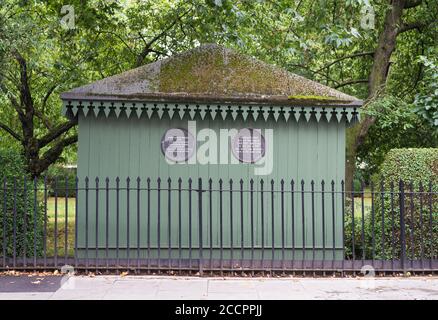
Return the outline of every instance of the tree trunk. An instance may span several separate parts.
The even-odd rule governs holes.
[[[378,44],[373,57],[373,63],[369,78],[368,87],[368,96],[367,101],[377,96],[383,90],[384,90],[390,67],[390,59],[392,54],[396,47],[396,39],[400,28],[403,24],[402,18],[403,10],[405,6],[405,0],[393,0],[390,8],[387,12],[384,21],[383,29],[379,37]],[[366,136],[370,128],[376,121],[375,117],[366,116],[359,124],[354,127],[347,130],[347,135],[351,136],[347,138],[346,181],[346,190],[351,191],[355,169],[355,161],[358,148],[363,144]]]
[[[14,50],[13,55],[18,63],[20,72],[19,89],[19,100],[9,93],[8,88],[0,83],[0,90],[4,92],[8,97],[15,112],[17,113],[21,126],[22,135],[19,134],[5,124],[0,123],[0,128],[4,130],[21,143],[27,171],[33,178],[39,177],[45,170],[60,157],[65,147],[77,142],[77,135],[71,135],[65,138],[65,134],[78,123],[77,117],[53,127],[48,127],[48,132],[40,138],[37,137],[34,123],[35,117],[39,114],[35,106],[31,91],[28,74],[27,63],[24,57],[18,52]],[[43,104],[53,91],[51,88],[43,100]],[[40,153],[44,151],[42,155]]]

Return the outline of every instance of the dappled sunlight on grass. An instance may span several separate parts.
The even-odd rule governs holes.
[[[367,215],[371,213],[372,206],[371,195],[370,191],[367,189],[365,189],[363,197],[363,207],[364,215]],[[354,199],[354,210],[357,215],[361,215],[362,213],[362,194],[357,194],[357,195]]]
[[[57,201],[53,198],[47,198],[47,215],[48,219],[47,224],[47,256],[54,256],[55,252],[55,214],[56,216],[57,224],[56,228],[57,250],[57,256],[64,256],[66,247],[65,238],[66,231],[65,227],[66,209],[65,204],[66,206],[65,198],[58,198]],[[67,252],[68,256],[74,256],[75,227],[75,198],[68,198],[67,205]]]

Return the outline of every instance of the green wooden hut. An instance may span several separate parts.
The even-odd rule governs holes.
[[[208,44],[66,92],[61,95],[66,116],[79,118],[78,167],[79,187],[85,189],[84,178],[89,177],[89,188],[100,187],[100,196],[94,191],[79,190],[78,199],[78,249],[87,247],[102,249],[108,247],[112,256],[118,247],[120,256],[129,255],[129,250],[139,248],[141,257],[173,256],[178,253],[185,257],[199,257],[199,247],[211,248],[210,258],[218,258],[221,244],[226,255],[231,253],[230,248],[242,248],[243,259],[248,256],[250,248],[256,248],[256,255],[280,259],[282,242],[287,249],[302,247],[306,250],[298,258],[302,258],[310,247],[318,249],[317,256],[322,254],[322,244],[342,249],[341,197],[335,198],[335,212],[326,218],[323,226],[320,216],[321,202],[320,195],[316,195],[314,208],[317,215],[313,227],[319,230],[312,244],[310,198],[306,195],[304,221],[300,212],[299,196],[293,205],[289,191],[283,207],[284,216],[280,218],[282,204],[277,201],[271,205],[267,197],[263,203],[260,192],[254,195],[252,212],[249,192],[238,193],[240,189],[249,190],[252,178],[254,191],[260,191],[262,179],[266,190],[280,190],[282,178],[284,190],[291,191],[291,180],[300,191],[302,179],[306,190],[310,190],[312,179],[316,190],[320,190],[322,179],[328,189],[333,179],[338,192],[345,173],[345,131],[347,126],[357,120],[362,101],[333,89],[219,45]],[[219,192],[204,192],[200,209],[195,191],[178,199],[178,181],[181,177],[181,190],[188,190],[191,177],[193,189],[198,187],[200,177],[203,189],[224,190],[222,212],[220,213]],[[165,149],[177,141],[181,142],[185,152]],[[109,200],[105,202],[105,178],[109,178]],[[141,204],[136,201],[136,187],[141,191]],[[340,257],[334,250],[324,256],[331,258]],[[255,131],[258,138],[256,148],[251,144]],[[293,259],[291,250],[286,250],[286,258]],[[130,195],[125,191],[128,182],[132,189]],[[202,208],[202,224],[197,222]],[[245,145],[248,135],[252,140]],[[331,208],[331,199],[325,200]],[[147,187],[152,189],[148,198]],[[118,177],[120,190],[116,190]],[[297,213],[292,218],[292,208]]]

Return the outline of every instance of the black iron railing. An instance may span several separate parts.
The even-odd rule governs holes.
[[[59,177],[49,182],[45,179],[6,178],[2,180],[0,215],[1,248],[0,270],[53,270],[68,265],[83,271],[187,272],[200,273],[211,272],[221,274],[228,272],[235,274],[266,272],[334,273],[359,272],[366,266],[378,272],[434,272],[438,270],[437,246],[438,242],[438,187],[436,183],[384,182],[361,187],[353,191],[341,182],[316,182],[252,179],[248,181],[185,179],[94,179],[84,178],[70,180]]]

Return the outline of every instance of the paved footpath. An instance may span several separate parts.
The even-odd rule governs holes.
[[[23,276],[0,276],[0,299],[54,299],[58,300],[87,299],[174,299],[207,300],[284,299],[416,299],[438,299],[438,277],[382,278],[369,279],[359,278],[237,278],[210,278],[155,276],[98,276],[94,277],[80,276],[65,278],[59,276],[31,277]]]

